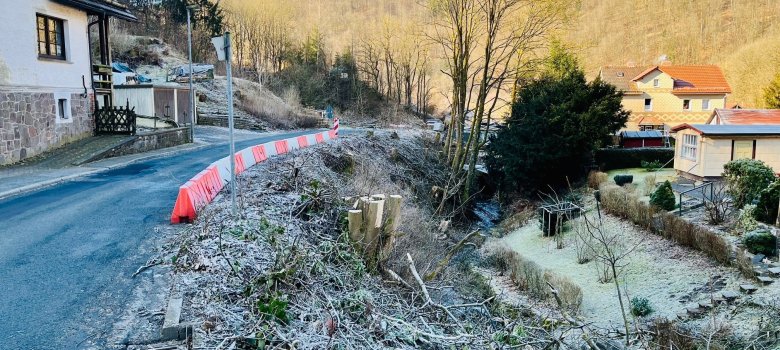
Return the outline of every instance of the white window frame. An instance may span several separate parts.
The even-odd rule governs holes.
[[[702,102],[702,111],[703,109],[705,111],[710,110],[710,99],[703,99]]]
[[[647,111],[652,111],[653,107],[652,109],[653,105],[652,98],[646,98],[644,101],[644,110]],[[651,103],[647,104],[647,102],[648,101]]]
[[[683,139],[681,145],[681,156],[682,158],[696,161],[698,155],[699,135],[687,134],[683,134]]]
[[[72,113],[71,94],[69,93],[55,93],[54,95],[55,119],[55,123],[59,124],[66,123],[72,123],[73,121]],[[64,116],[60,110],[60,100],[64,100],[64,106],[63,110],[64,112]]]
[[[653,86],[654,88],[658,88],[660,86],[660,82],[658,78],[655,78],[653,81]]]

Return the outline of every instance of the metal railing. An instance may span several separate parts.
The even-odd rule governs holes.
[[[682,215],[684,210],[683,203],[683,195],[690,193],[694,191],[701,190],[702,194],[702,204],[704,204],[707,200],[705,187],[709,187],[709,200],[712,200],[714,197],[714,182],[706,182],[701,185],[693,187],[693,188],[679,193],[679,208],[678,215]]]

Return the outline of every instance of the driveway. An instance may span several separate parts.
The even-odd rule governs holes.
[[[0,201],[0,349],[78,349],[88,340],[105,338],[105,334],[116,321],[118,314],[130,300],[133,289],[144,277],[131,277],[138,267],[145,265],[158,236],[154,228],[167,223],[180,185],[211,163],[229,153],[226,144],[218,144],[161,156],[78,178],[55,186]],[[264,136],[238,142],[236,150],[256,144],[311,133],[305,131]]]

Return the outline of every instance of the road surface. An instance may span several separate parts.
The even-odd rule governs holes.
[[[0,349],[79,349],[89,340],[105,338],[141,277],[131,278],[132,274],[150,258],[150,248],[156,237],[155,227],[168,223],[180,185],[211,163],[227,154],[227,144],[221,144],[142,161],[85,177],[30,193],[0,201]],[[237,150],[256,144],[311,133],[307,131],[266,136],[237,143]]]

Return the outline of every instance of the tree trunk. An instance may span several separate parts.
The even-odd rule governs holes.
[[[626,345],[629,345],[630,336],[629,323],[626,313],[624,304],[619,284],[616,267],[614,262],[610,262],[610,266],[613,274],[613,279],[616,289],[620,306],[625,328],[626,334]]]

